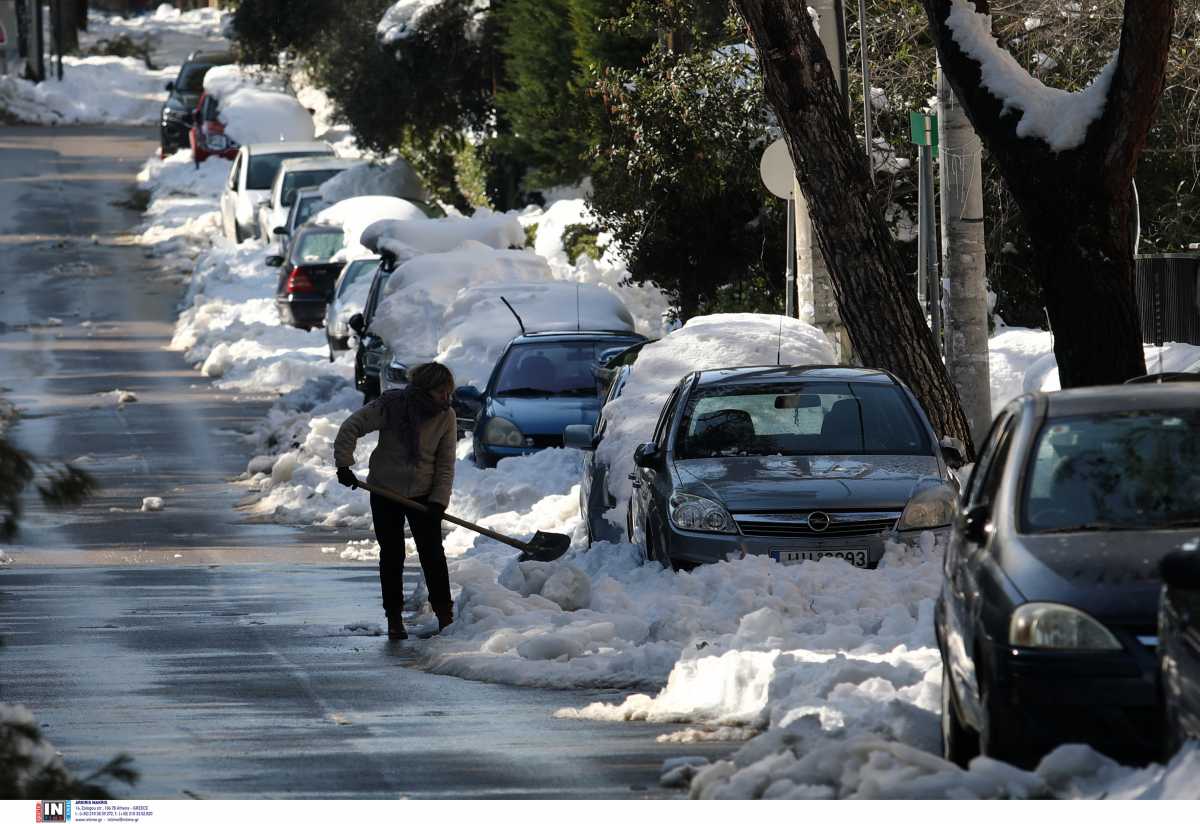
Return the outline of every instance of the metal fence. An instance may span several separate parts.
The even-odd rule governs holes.
[[[1175,253],[1169,254],[1139,255],[1136,262],[1136,287],[1143,341],[1160,346],[1166,341],[1182,342],[1200,346],[1200,257],[1199,253]]]

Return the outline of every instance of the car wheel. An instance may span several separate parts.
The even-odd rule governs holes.
[[[983,755],[1024,768],[1033,768],[1036,755],[1028,744],[1021,739],[1022,725],[1012,718],[1008,712],[998,705],[986,675],[981,671],[980,676],[981,702],[984,713],[983,724],[979,734],[979,750]]]
[[[656,528],[652,529],[648,523],[646,532],[647,540],[647,546],[645,550],[647,559],[658,562],[664,569],[673,570],[674,568],[661,536],[660,531]]]
[[[233,231],[235,243],[240,245],[245,239],[245,237],[241,231],[239,226],[235,220],[234,222]]]
[[[949,666],[943,662],[941,709],[941,728],[944,758],[964,768],[980,752],[979,737],[962,722],[949,673]]]

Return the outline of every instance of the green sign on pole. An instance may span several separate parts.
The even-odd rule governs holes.
[[[920,112],[910,112],[910,126],[911,142],[916,145],[927,145],[935,149],[938,145],[938,131],[937,116]]]

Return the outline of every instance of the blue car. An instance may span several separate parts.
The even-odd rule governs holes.
[[[594,425],[602,404],[605,387],[600,366],[614,355],[644,340],[643,336],[626,332],[585,332],[538,332],[523,334],[512,340],[497,363],[483,392],[474,387],[461,387],[455,392],[456,408],[474,410],[474,460],[480,467],[494,467],[502,458],[528,454],[548,447],[563,447],[563,428],[575,424]]]

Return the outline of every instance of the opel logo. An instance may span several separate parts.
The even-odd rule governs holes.
[[[814,532],[823,532],[831,525],[831,517],[826,513],[818,511],[810,513],[807,519],[807,523],[810,529]]]

